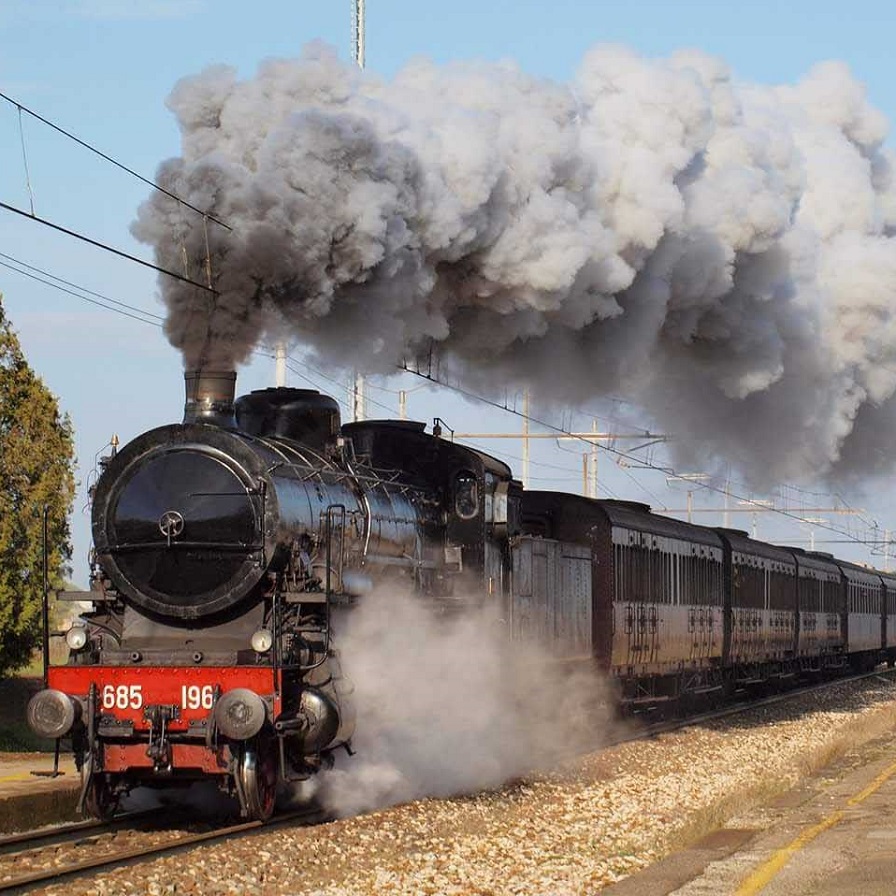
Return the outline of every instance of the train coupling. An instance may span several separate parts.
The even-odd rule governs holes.
[[[146,706],[143,713],[145,719],[150,722],[149,743],[145,754],[152,760],[156,772],[171,772],[171,748],[168,733],[168,723],[180,719],[180,708],[175,704],[158,704]]]

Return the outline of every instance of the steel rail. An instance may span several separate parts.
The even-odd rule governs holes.
[[[795,688],[762,698],[746,701],[739,701],[716,710],[683,717],[679,719],[670,719],[648,725],[633,734],[608,742],[607,747],[640,740],[741,714],[791,700],[804,695],[840,685],[848,684],[875,677],[885,679],[896,680],[896,668],[877,668],[871,671],[839,678],[835,678],[803,687]],[[636,721],[637,716],[628,718]]]
[[[101,856],[92,856],[72,862],[29,872],[0,880],[0,892],[18,891],[41,883],[75,877],[93,871],[127,865],[142,859],[179,853],[199,844],[206,844],[301,819],[310,824],[319,823],[327,819],[321,811],[307,809],[291,811],[279,814],[266,821],[252,821],[235,824],[196,834],[188,834],[163,843],[126,848],[114,853]],[[28,854],[28,849],[19,853],[11,853],[12,856]],[[72,839],[79,839],[76,832],[72,832]]]
[[[22,852],[38,846],[42,848],[52,845],[57,845],[79,839],[87,835],[106,833],[158,815],[158,809],[134,812],[123,813],[105,821],[93,819],[18,833],[0,837],[0,856]]]

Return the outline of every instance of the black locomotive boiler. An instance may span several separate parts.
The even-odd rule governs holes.
[[[107,461],[93,495],[94,559],[90,591],[68,595],[93,606],[66,634],[71,653],[66,664],[47,668],[47,687],[29,703],[28,720],[37,734],[70,744],[82,773],[81,807],[93,815],[109,814],[122,794],[139,785],[167,787],[210,778],[238,799],[244,816],[263,819],[272,812],[279,783],[307,778],[329,763],[335,749],[350,749],[356,714],[341,666],[340,622],[361,601],[387,599],[392,588],[411,592],[440,611],[492,604],[505,624],[507,636],[593,668],[615,680],[623,707],[687,704],[896,660],[896,577],[822,555],[761,543],[740,532],[697,526],[651,513],[645,505],[523,489],[504,463],[405,421],[365,421],[340,426],[337,402],[311,390],[266,389],[235,399],[233,372],[189,371],[184,421],[143,433]]]
[[[376,587],[412,589],[423,598],[452,604],[484,589],[493,594],[503,589],[509,513],[520,501],[508,467],[485,455],[424,433],[422,423],[361,423],[341,428],[335,400],[310,390],[267,389],[234,399],[235,373],[188,372],[184,421],[141,434],[107,461],[93,494],[94,565],[90,592],[69,594],[95,606],[66,634],[72,652],[68,664],[47,669],[47,689],[37,694],[27,710],[31,725],[41,736],[69,738],[83,775],[82,807],[96,816],[111,812],[121,794],[140,784],[169,786],[212,776],[239,799],[244,815],[263,818],[272,812],[278,781],[303,779],[321,767],[337,747],[349,748],[355,714],[340,667],[336,617]]]

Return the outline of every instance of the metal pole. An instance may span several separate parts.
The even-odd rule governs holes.
[[[523,451],[522,472],[523,484],[524,488],[529,488],[529,482],[530,451],[529,442],[529,390],[526,388],[523,395]]]
[[[353,54],[356,65],[362,71],[365,66],[365,0],[353,0],[352,11],[352,20]],[[356,422],[365,419],[364,375],[355,369],[354,374],[354,386],[352,394],[352,419]]]
[[[287,386],[286,375],[286,345],[282,342],[278,342],[275,351],[275,385],[281,388]]]
[[[43,509],[42,531],[43,539],[43,591],[42,614],[43,629],[42,640],[43,664],[43,678],[44,688],[48,687],[49,651],[49,549],[48,541],[49,537],[49,506],[45,505]]]
[[[354,386],[352,396],[352,413],[353,421],[361,421],[365,419],[365,381],[363,375],[356,372],[354,382]]]
[[[597,419],[593,419],[592,430],[595,436],[591,443],[591,466],[590,497],[596,499],[598,496],[598,444],[597,433],[599,432]]]
[[[399,417],[402,421],[407,419],[407,394],[406,390],[399,390]]]
[[[353,55],[357,66],[362,70],[365,66],[365,0],[353,0],[352,15],[353,37]]]

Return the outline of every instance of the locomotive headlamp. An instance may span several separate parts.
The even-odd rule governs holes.
[[[70,649],[75,650],[80,650],[86,645],[88,638],[87,628],[81,624],[75,624],[66,632],[65,639]]]
[[[265,628],[260,628],[253,633],[250,643],[252,648],[258,653],[265,653],[269,651],[273,644],[273,636],[271,631]]]
[[[216,726],[222,735],[234,740],[244,740],[252,737],[260,731],[266,720],[267,712],[266,705],[259,695],[247,688],[237,688],[223,694],[216,703],[214,713]]]
[[[30,727],[38,736],[46,738],[58,738],[67,734],[80,714],[81,705],[62,692],[54,689],[47,689],[39,692],[32,697],[27,707],[27,720]]]

